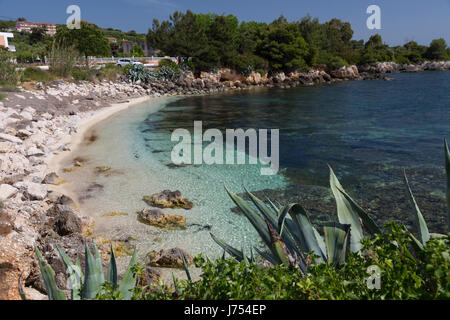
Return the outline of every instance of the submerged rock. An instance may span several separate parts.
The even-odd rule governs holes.
[[[146,224],[163,228],[173,227],[174,228],[186,228],[186,221],[184,217],[179,215],[172,215],[163,213],[161,210],[143,209],[138,215],[138,220]]]
[[[182,269],[184,268],[183,263],[182,257],[184,256],[185,261],[188,266],[192,265],[193,261],[193,257],[188,253],[184,250],[180,248],[173,248],[171,249],[164,249],[159,251],[152,251],[148,253],[146,257],[146,261],[147,265],[154,267],[177,268]]]
[[[103,214],[102,213],[101,217],[109,217],[124,216],[128,216],[128,213],[124,212],[111,212]]]
[[[181,208],[189,210],[193,208],[193,203],[188,200],[184,199],[184,198],[179,190],[173,192],[169,190],[165,190],[160,193],[149,196],[145,196],[143,199],[148,205],[161,208]]]
[[[96,173],[98,174],[107,172],[111,170],[111,167],[107,166],[99,166],[101,167],[96,167],[95,170]]]
[[[144,286],[157,285],[162,278],[162,273],[160,269],[153,267],[145,267],[139,276],[138,281],[138,286]]]
[[[54,172],[53,172],[46,175],[43,181],[44,184],[60,185],[66,183],[68,182],[66,181],[60,177]]]

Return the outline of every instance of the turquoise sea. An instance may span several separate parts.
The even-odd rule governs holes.
[[[334,203],[328,188],[329,173],[327,163],[333,167],[342,184],[380,224],[390,220],[399,220],[412,227],[413,211],[406,199],[401,170],[406,169],[411,185],[432,232],[446,232],[445,180],[444,175],[443,139],[450,136],[450,72],[427,72],[415,74],[391,74],[392,81],[354,81],[310,87],[301,87],[288,89],[260,88],[223,94],[156,99],[119,113],[92,129],[98,137],[96,141],[77,150],[75,155],[88,158],[87,166],[70,175],[71,188],[84,212],[96,217],[96,233],[118,240],[132,236],[141,252],[179,246],[195,254],[203,252],[213,257],[221,255],[222,251],[210,238],[209,231],[239,248],[257,244],[258,238],[251,226],[235,209],[224,189],[224,184],[237,193],[242,193],[245,186],[263,198],[267,197],[281,203],[300,202],[309,210],[313,219],[317,222],[335,219]],[[232,129],[280,129],[280,172],[273,176],[261,176],[259,165],[192,165],[176,167],[171,164],[171,152],[176,143],[171,141],[172,130],[183,128],[193,131],[194,121],[203,121],[203,128]],[[192,210],[165,210],[165,212],[181,214],[186,217],[189,227],[183,231],[165,231],[138,223],[135,212],[146,207],[141,197],[165,190],[180,190],[186,198],[194,202],[195,206]],[[126,211],[129,215],[102,219],[102,214],[113,211]],[[111,166],[112,170],[108,175],[95,174],[95,166]]]

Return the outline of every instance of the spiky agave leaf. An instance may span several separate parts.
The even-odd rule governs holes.
[[[352,199],[343,189],[338,188],[338,190],[350,204],[354,212],[356,212],[362,221],[364,225],[368,230],[371,234],[378,234],[382,233],[381,229],[378,226],[373,219],[371,219],[367,212],[359,206],[357,202]]]
[[[23,274],[23,272],[22,272],[19,277],[18,280],[18,286],[19,294],[22,300],[27,300],[26,296],[23,290],[22,282],[21,281]]]
[[[350,248],[352,252],[357,252],[361,250],[362,246],[361,241],[364,236],[359,216],[354,210],[352,205],[350,203],[345,197],[340,190],[344,191],[344,188],[343,188],[331,167],[329,165],[330,173],[330,185],[336,202],[338,218],[341,224],[348,224],[351,226],[350,233],[351,234],[350,241]]]
[[[227,192],[233,201],[247,218],[256,230],[265,244],[272,252],[273,256],[277,258],[277,254],[274,250],[273,246],[271,245],[271,241],[270,237],[264,218],[259,215],[254,209],[252,209],[248,203],[225,187]]]
[[[49,300],[67,300],[67,298],[63,291],[58,288],[56,284],[55,277],[55,272],[52,268],[43,257],[42,254],[35,245],[35,252],[37,257],[40,270],[46,289]]]
[[[274,228],[278,228],[278,232],[281,236],[283,241],[291,252],[296,252],[301,257],[300,252],[301,248],[298,244],[299,241],[295,240],[296,235],[291,232],[295,229],[293,222],[289,219],[284,218],[292,205],[283,207],[277,211],[273,210],[277,207],[274,205],[268,206],[262,201],[246,189],[245,190],[253,203],[257,208],[261,214],[264,219],[270,223]],[[270,244],[266,243],[266,244],[272,251],[273,249]],[[301,262],[301,266],[305,266],[304,261],[299,261]],[[286,223],[287,228],[283,228]],[[273,252],[272,252],[274,256],[278,256]]]
[[[109,282],[113,285],[113,289],[117,287],[117,268],[116,261],[112,244],[111,242],[110,255],[110,260],[108,268],[107,277],[108,282]]]
[[[299,204],[294,204],[289,206],[288,212],[292,219],[295,225],[296,230],[291,230],[291,232],[296,234],[300,240],[302,248],[305,253],[312,252],[319,257],[317,262],[323,262],[326,258],[325,252],[319,243],[318,238],[319,234],[310,221],[308,214],[304,208]]]
[[[266,245],[270,246],[270,236],[266,227],[265,221],[255,210],[250,207],[248,203],[225,187],[227,192],[233,201],[247,218],[254,227]]]
[[[447,188],[446,193],[448,217],[448,232],[450,232],[450,153],[449,149],[446,138],[444,141],[445,147],[445,165],[447,181]]]
[[[184,255],[183,253],[181,256],[182,257],[183,265],[185,272],[187,276],[188,281],[192,281],[192,280],[189,269],[188,268]]]
[[[335,223],[331,223],[324,226],[324,235],[326,246],[327,252],[328,262],[332,263],[336,266],[345,262],[348,235],[350,231],[351,225],[343,225]]]
[[[243,261],[244,257],[244,256],[243,252],[229,245],[222,240],[216,237],[211,233],[210,234],[212,238],[218,245],[224,249],[224,254],[226,252],[236,259],[239,262]]]
[[[101,287],[104,282],[104,277],[101,260],[93,256],[89,248],[87,242],[85,245],[85,280],[83,285],[82,296],[83,299],[94,299]],[[95,254],[97,257],[98,249],[94,243]]]
[[[287,249],[280,235],[279,234],[273,226],[266,219],[266,224],[269,231],[270,236],[271,240],[271,245],[278,258],[282,265],[286,266],[290,266],[291,265],[290,258],[290,254]]]
[[[179,289],[178,285],[178,281],[175,276],[173,272],[172,273],[172,279],[174,284],[174,288],[177,294],[181,295],[182,293],[183,292]]]
[[[248,191],[248,189],[244,187],[245,190],[251,200],[262,214],[266,220],[270,221],[274,227],[275,224],[276,226],[277,220],[277,216],[278,212],[274,211],[274,207],[268,207],[265,203]]]
[[[276,259],[271,252],[265,252],[260,250],[256,247],[254,247],[255,250],[261,257],[269,262],[273,265],[277,265],[278,263],[277,257]]]
[[[121,281],[119,286],[119,290],[122,294],[125,300],[130,300],[133,294],[132,289],[135,287],[137,279],[137,274],[135,273],[133,269],[136,264],[136,248],[134,251],[128,267]]]
[[[74,264],[64,251],[57,245],[56,246],[57,250],[65,266],[66,271],[68,278],[70,282],[71,292],[71,300],[81,300],[82,282],[82,276],[81,267]]]
[[[420,210],[418,205],[412,192],[406,175],[406,171],[404,171],[404,181],[407,188],[407,193],[413,207],[414,208],[416,224],[418,229],[421,236],[421,240],[424,245],[430,240],[430,236],[426,222]]]

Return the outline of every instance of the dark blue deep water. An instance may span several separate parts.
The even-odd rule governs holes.
[[[192,128],[194,121],[202,120],[205,128],[256,128],[280,129],[280,172],[290,182],[287,188],[275,190],[261,190],[262,194],[283,202],[301,202],[321,220],[323,212],[334,212],[334,205],[328,191],[328,163],[332,166],[346,189],[381,222],[397,218],[411,225],[412,211],[406,199],[402,179],[402,170],[405,169],[423,212],[433,231],[444,231],[446,223],[443,139],[450,136],[450,72],[427,72],[414,74],[391,74],[392,81],[354,81],[328,85],[282,89],[256,89],[217,95],[188,97],[171,103],[158,113],[158,117],[149,118],[144,124],[153,132],[169,133],[176,128]]]

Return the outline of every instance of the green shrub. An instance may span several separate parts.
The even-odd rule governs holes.
[[[53,43],[50,53],[50,71],[57,75],[62,77],[66,77],[70,76],[75,66],[78,57],[78,53],[73,46],[70,46],[63,43]]]
[[[6,95],[2,93],[0,93],[0,101],[6,98]]]
[[[77,81],[89,81],[93,79],[94,74],[91,70],[87,70],[84,68],[74,68],[71,72],[71,74],[74,80]]]
[[[179,70],[179,66],[173,61],[169,59],[163,59],[159,61],[159,68],[161,68],[166,67],[171,69],[176,72],[180,71]]]
[[[117,67],[114,63],[110,63],[105,65],[105,67],[101,69],[96,71],[95,77],[101,81],[104,80],[113,81],[117,80],[120,76],[124,74],[124,68]]]
[[[64,251],[56,245],[57,250],[66,270],[67,278],[71,291],[70,300],[90,300],[95,299],[99,300],[104,294],[104,290],[114,292],[114,296],[118,299],[130,300],[132,296],[132,289],[136,286],[137,274],[140,268],[136,261],[136,249],[134,252],[124,275],[119,284],[116,261],[112,243],[110,249],[110,260],[106,280],[103,270],[103,264],[97,247],[94,243],[94,255],[86,242],[85,247],[85,271],[83,276],[78,258],[75,264]],[[55,272],[43,256],[36,246],[35,251],[40,272],[43,279],[49,300],[67,300],[68,298],[64,292],[58,288],[55,279]],[[27,299],[21,284],[21,279],[19,276],[18,283],[18,287],[20,295],[23,301]],[[111,300],[113,296],[109,296]]]
[[[20,91],[15,84],[11,84],[6,82],[0,82],[0,91],[5,92],[18,92]]]
[[[363,253],[350,253],[346,263],[339,269],[328,263],[310,264],[307,277],[298,269],[284,266],[266,267],[243,261],[239,262],[233,258],[226,260],[222,259],[212,262],[200,255],[194,259],[196,267],[202,268],[201,280],[197,281],[175,280],[175,286],[167,288],[160,286],[152,288],[151,292],[147,293],[141,288],[136,288],[134,299],[229,300],[233,299],[242,300],[313,300],[322,299],[345,300],[403,300],[426,299],[450,299],[449,277],[450,267],[450,258],[449,254],[450,234],[442,238],[430,240],[421,252],[417,252],[415,257],[408,253],[413,244],[408,232],[399,225],[391,224],[386,226],[387,233],[363,241]],[[381,290],[367,288],[367,280],[369,276],[368,270],[369,266],[378,266],[381,271]]]
[[[33,81],[44,82],[53,80],[54,78],[50,72],[42,70],[38,68],[32,67],[27,67],[24,72],[24,75],[23,80],[26,81]]]
[[[316,60],[317,61],[317,65],[325,65],[326,67],[327,72],[337,70],[344,66],[348,66],[348,63],[342,58],[338,56],[335,56],[329,53],[322,51],[321,51],[318,56]]]
[[[0,84],[4,84],[15,85],[19,80],[21,76],[21,72],[16,70],[17,65],[12,62],[13,56],[9,52],[4,49],[0,47]]]

